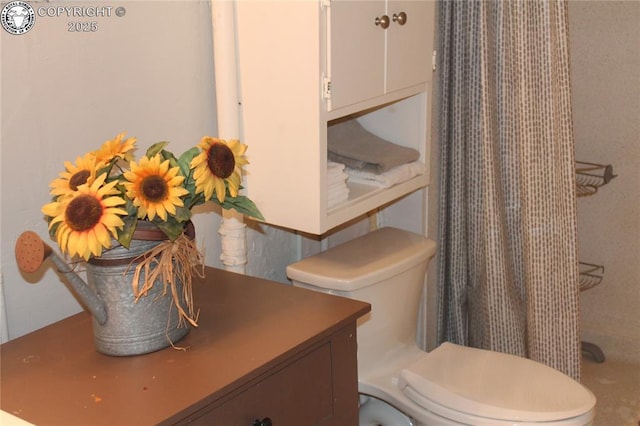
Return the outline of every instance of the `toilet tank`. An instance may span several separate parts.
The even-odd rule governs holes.
[[[418,310],[428,262],[435,253],[435,242],[423,236],[395,228],[385,227],[287,266],[287,275],[294,285],[363,301],[372,304],[371,312],[359,320],[357,329],[359,370],[361,374],[390,358],[408,346],[415,346]]]

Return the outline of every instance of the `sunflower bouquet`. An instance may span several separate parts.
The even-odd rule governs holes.
[[[169,142],[158,142],[148,148],[145,155],[137,163],[134,159],[135,138],[126,138],[124,133],[104,142],[100,148],[77,158],[75,163],[65,162],[65,171],[50,183],[53,200],[41,208],[49,224],[49,233],[57,242],[61,250],[71,256],[77,256],[87,260],[92,256],[100,256],[103,249],[111,248],[112,238],[128,248],[139,220],[152,222],[165,233],[169,240],[173,241],[184,232],[185,225],[191,220],[193,207],[211,201],[226,209],[234,209],[248,216],[264,219],[255,204],[245,196],[239,195],[242,167],[248,163],[244,154],[248,147],[236,140],[227,141],[210,137],[203,137],[198,145],[188,150],[178,157],[165,149]]]
[[[203,137],[198,145],[184,152],[178,157],[166,149],[168,142],[158,142],[149,147],[138,162],[133,158],[137,140],[122,133],[103,143],[100,148],[76,159],[75,163],[65,161],[65,170],[50,183],[52,201],[41,208],[48,223],[50,236],[56,241],[62,252],[73,258],[88,261],[99,256],[116,244],[128,249],[141,221],[154,224],[166,235],[167,243],[155,248],[137,268],[133,286],[136,298],[144,295],[154,283],[158,273],[175,290],[175,276],[173,264],[183,262],[176,268],[184,274],[179,280],[190,282],[190,264],[195,256],[201,262],[202,258],[192,240],[185,237],[185,229],[189,223],[195,206],[210,202],[252,217],[264,219],[255,204],[245,196],[240,195],[242,167],[248,164],[245,154],[247,146],[236,140],[227,141],[211,137]],[[140,286],[136,280],[144,269],[147,278]],[[194,325],[193,315],[185,313],[176,302],[182,314]],[[149,274],[153,262],[161,266],[154,272]]]

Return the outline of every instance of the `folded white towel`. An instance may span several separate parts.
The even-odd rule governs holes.
[[[339,185],[331,186],[327,188],[327,193],[329,197],[344,193],[346,190],[348,193],[348,187],[346,183],[345,183],[341,185]]]
[[[335,182],[344,182],[348,177],[344,170],[345,166],[344,164],[336,163],[329,162],[327,169],[327,180],[329,185]]]
[[[335,189],[328,193],[328,208],[331,208],[342,202],[347,200],[349,195],[349,190],[346,186],[340,189]]]
[[[334,171],[340,172],[344,170],[345,166],[346,165],[341,163],[330,161],[328,161],[327,164],[327,169],[329,173],[333,172]]]
[[[349,177],[348,180],[349,182],[366,184],[388,188],[396,184],[404,182],[414,177],[425,173],[426,169],[425,165],[418,161],[416,161],[402,165],[397,166],[383,173],[378,174],[350,168],[348,166],[345,170]]]
[[[328,183],[339,182],[343,182],[347,180],[348,176],[345,171],[339,171],[341,172],[330,173],[327,175],[327,179]]]
[[[345,164],[329,161],[327,162],[327,192],[328,208],[330,209],[347,200],[349,196],[349,189],[347,185],[348,174],[345,171]]]
[[[345,180],[341,182],[337,182],[332,184],[327,185],[327,190],[330,195],[333,192],[341,191],[345,188],[347,188],[347,184]]]

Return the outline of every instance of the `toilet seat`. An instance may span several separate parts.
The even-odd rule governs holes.
[[[551,423],[567,419],[592,416],[591,412],[595,404],[595,397],[590,391],[576,381],[554,369],[521,357],[447,343],[443,344],[400,372],[398,384],[404,395],[417,404],[435,412],[442,406],[448,418],[452,411],[469,416],[506,421]]]

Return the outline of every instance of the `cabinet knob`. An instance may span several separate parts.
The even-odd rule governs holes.
[[[397,22],[398,24],[402,25],[406,24],[407,20],[407,16],[405,12],[399,12],[401,13],[397,14],[394,13],[392,18],[393,22]]]
[[[386,15],[384,15],[380,17],[376,17],[374,22],[376,26],[380,26],[383,29],[389,28],[388,27],[390,23],[389,17]]]
[[[252,426],[272,426],[272,421],[270,418],[266,417],[265,418],[261,420],[257,419],[254,422]]]

